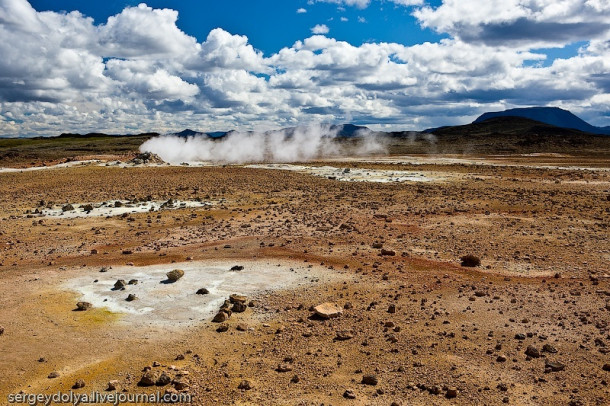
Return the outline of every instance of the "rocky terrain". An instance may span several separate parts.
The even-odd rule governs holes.
[[[124,166],[94,164],[45,170],[0,173],[0,395],[4,400],[9,393],[52,393],[58,390],[191,393],[194,404],[379,405],[443,404],[600,405],[610,404],[610,245],[610,162],[601,157],[549,156],[484,157],[453,161],[430,156],[415,163],[410,159],[324,161],[306,165],[446,174],[431,182],[351,182],[294,171],[240,166],[212,167],[149,165],[143,160]],[[221,261],[228,275],[275,267],[287,274],[297,270],[311,276],[298,285],[249,292],[233,291],[214,303],[214,312],[196,317],[185,327],[158,323],[149,316],[128,315],[94,303],[68,285],[71,281],[84,279],[114,284],[125,269],[166,265],[167,271],[182,270],[147,283],[143,277],[123,278],[117,292],[107,288],[108,295],[120,295],[122,306],[134,306],[146,299],[146,283],[179,290],[192,301],[207,303],[216,291],[212,279],[189,283],[193,268]],[[44,215],[48,207],[96,208],[102,202],[164,202],[213,202],[195,206],[155,207],[150,211],[122,211],[120,215],[88,216]],[[180,320],[183,310],[166,303],[166,313]],[[132,316],[146,321],[133,324]]]

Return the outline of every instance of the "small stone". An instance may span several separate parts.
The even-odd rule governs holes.
[[[222,324],[215,330],[219,333],[228,331],[229,327],[228,325],[224,324]]]
[[[342,314],[343,310],[339,305],[330,302],[326,302],[314,307],[314,312],[320,317],[324,319],[328,319],[338,317]]]
[[[92,304],[88,302],[78,302],[76,305],[78,310],[81,311],[85,311],[91,308],[92,306]]]
[[[548,344],[544,344],[543,348],[542,346],[542,351],[550,353],[557,353],[558,351],[556,348],[551,345],[547,343]]]
[[[114,290],[120,290],[125,288],[126,284],[125,280],[121,279],[120,279],[116,281],[114,285]]]
[[[539,358],[541,355],[538,349],[531,345],[529,346],[528,346],[525,352],[525,354],[533,358]]]
[[[0,326],[0,336],[4,334],[5,328],[2,326]]]
[[[85,387],[85,381],[82,379],[78,379],[72,387],[72,389],[79,389]]]
[[[236,330],[241,331],[247,331],[248,328],[246,324],[242,323],[240,323],[236,325]]]
[[[166,274],[168,280],[172,282],[176,282],[177,281],[184,276],[184,271],[179,269],[174,269]]]
[[[498,355],[496,359],[497,362],[505,362],[507,360],[506,356],[502,355]]]
[[[343,395],[344,398],[349,399],[355,399],[356,397],[356,396],[353,390],[349,389],[346,389]]]
[[[232,294],[231,296],[230,294],[229,300],[231,304],[240,303],[246,304],[245,303],[247,300],[247,296],[236,294]]]
[[[130,281],[129,279],[128,285],[137,285],[139,281],[136,279],[131,279]]]
[[[227,321],[229,317],[228,313],[224,311],[219,311],[212,320],[212,322],[221,323]]]
[[[300,381],[300,377],[298,375],[294,375],[291,379],[290,382],[293,383],[299,383]]]
[[[156,382],[156,386],[165,386],[171,383],[171,377],[164,372],[159,376],[159,377]]]
[[[446,391],[446,397],[449,398],[453,398],[457,397],[458,392],[457,388],[453,387],[448,387]]]
[[[292,366],[288,364],[280,364],[276,369],[277,372],[282,372],[280,373],[288,372],[293,370]]]
[[[138,386],[154,386],[158,380],[157,373],[151,370],[148,371],[142,376],[138,384]]]
[[[138,297],[134,294],[129,294],[127,298],[126,297],[126,301],[131,301],[129,302],[136,300],[137,298]]]
[[[61,375],[56,371],[54,371],[52,372],[48,375],[49,380],[50,379],[58,378]]]
[[[250,381],[246,380],[243,380],[239,383],[238,388],[238,389],[243,390],[250,390],[252,389],[252,385]]]
[[[377,385],[378,383],[378,378],[374,375],[364,375],[361,382],[362,384],[371,385]]]
[[[242,271],[244,268],[244,266],[238,265],[234,265],[236,266],[232,266],[230,270],[233,271]]]
[[[384,249],[382,248],[380,252],[380,255],[385,256],[395,256],[395,251],[391,250]]]
[[[338,331],[336,335],[335,339],[339,341],[343,341],[351,339],[355,336],[354,335],[352,331]]]
[[[74,209],[73,205],[69,204],[62,206],[62,211],[65,212],[69,211],[73,211]]]
[[[201,295],[209,294],[209,290],[206,288],[201,288],[197,290],[196,294]]]
[[[243,312],[247,309],[247,305],[245,303],[241,302],[238,302],[234,303],[231,309],[232,312],[239,313]]]
[[[173,380],[174,388],[179,391],[183,391],[189,388],[189,384],[186,380],[181,379],[177,380]]]
[[[610,373],[610,364],[608,363],[606,364],[604,364],[602,368],[605,371],[609,371]]]
[[[545,364],[545,372],[557,372],[562,371],[565,369],[565,365],[559,362],[552,362],[546,359]]]
[[[396,305],[392,304],[390,305],[389,306],[387,312],[392,314],[395,313],[396,313]]]
[[[108,382],[107,391],[116,391],[119,385],[119,381],[117,380],[112,380]]]

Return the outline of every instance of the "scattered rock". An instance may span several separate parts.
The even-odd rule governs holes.
[[[384,249],[382,248],[380,252],[380,255],[385,256],[395,256],[395,251],[391,250]]]
[[[62,207],[62,212],[72,211],[75,210],[73,206],[71,204],[67,204]]]
[[[552,362],[546,359],[545,364],[545,372],[557,372],[562,371],[565,369],[565,365],[559,362]]]
[[[76,304],[78,310],[81,311],[85,311],[91,308],[92,306],[92,304],[88,302],[81,301]]]
[[[137,285],[139,281],[136,279],[131,279],[128,283],[128,285]]]
[[[378,378],[374,375],[364,375],[361,382],[362,384],[371,385],[377,385],[378,383]]]
[[[151,370],[145,372],[141,378],[138,384],[138,386],[154,386],[156,383],[158,379],[157,373]]]
[[[291,365],[287,364],[279,364],[277,368],[276,369],[277,372],[282,372],[280,373],[288,372],[293,370],[293,368]]]
[[[250,381],[246,380],[243,380],[239,383],[238,388],[238,389],[243,390],[250,390],[252,389],[252,385]]]
[[[353,332],[349,331],[338,331],[336,335],[335,339],[339,341],[343,341],[348,340],[354,337],[354,336]]]
[[[326,302],[314,307],[315,314],[324,319],[327,319],[339,317],[343,311],[342,307],[334,303]]]
[[[538,358],[541,356],[540,351],[536,348],[534,346],[530,345],[531,346],[528,346],[525,352],[525,354],[533,358]]]
[[[245,311],[247,309],[247,305],[245,303],[241,302],[235,302],[231,309],[232,311],[233,312],[240,313]]]
[[[475,267],[479,266],[481,262],[479,258],[477,256],[470,254],[463,256],[460,258],[461,262],[461,266],[466,267]]]
[[[546,343],[548,344],[544,344],[543,348],[542,346],[542,351],[550,353],[557,353],[558,351],[557,349],[550,344]]]
[[[247,300],[247,297],[243,295],[236,294],[232,294],[229,298],[231,304],[240,303],[244,303],[244,305]]]
[[[356,396],[353,390],[349,389],[346,389],[343,395],[344,398],[349,399],[355,399],[356,397]]]
[[[85,387],[85,381],[82,379],[78,379],[72,387],[72,389],[79,389]]]
[[[133,159],[128,162],[133,165],[150,164],[161,164],[165,163],[161,157],[156,154],[149,152],[145,152],[137,155]]]
[[[201,295],[209,294],[209,290],[206,288],[201,288],[197,290],[196,294]]]
[[[228,313],[224,311],[219,311],[212,320],[212,322],[219,323],[221,323],[226,321],[230,318],[229,317]]]
[[[224,332],[228,331],[229,327],[228,325],[224,324],[221,325],[215,330],[220,333],[220,332]]]
[[[134,294],[129,294],[127,298],[126,297],[126,301],[130,301],[129,302],[133,301],[137,299],[137,296]]]
[[[236,325],[236,330],[241,331],[247,331],[247,325],[243,323],[240,323]]]
[[[115,391],[118,389],[119,385],[119,381],[117,380],[112,380],[108,382],[107,391]]]
[[[172,380],[171,377],[164,372],[159,376],[159,377],[156,382],[156,386],[165,386],[171,383]]]
[[[232,267],[229,269],[232,271],[242,271],[244,268],[245,267],[240,265],[236,265]]]
[[[90,212],[94,210],[94,208],[91,204],[87,204],[82,206],[83,211],[88,212]]]
[[[120,279],[115,282],[113,290],[120,290],[125,289],[126,284],[125,280],[121,279]]]
[[[453,398],[457,397],[458,391],[456,387],[448,387],[446,390],[446,397],[449,398]]]
[[[184,271],[179,269],[174,269],[166,274],[169,281],[174,282],[178,281],[178,280],[184,276]]]
[[[50,379],[58,378],[61,375],[56,371],[54,371],[52,372],[48,375],[49,380]]]

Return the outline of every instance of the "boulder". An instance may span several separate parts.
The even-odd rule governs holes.
[[[178,281],[178,280],[184,276],[184,271],[179,269],[174,269],[166,274],[169,281],[174,282]]]
[[[314,307],[315,314],[324,319],[328,319],[338,317],[342,314],[343,310],[342,307],[334,303],[326,302]]]

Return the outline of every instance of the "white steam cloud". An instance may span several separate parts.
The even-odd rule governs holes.
[[[299,162],[328,157],[349,156],[362,156],[385,153],[386,149],[385,142],[371,131],[359,130],[353,138],[339,137],[339,128],[328,125],[314,125],[316,126],[299,127],[292,129],[267,132],[232,132],[219,139],[211,139],[205,135],[185,137],[170,135],[159,136],[146,141],[140,147],[140,152],[150,152],[158,155],[166,162],[175,163],[203,161],[217,163],[233,163],[238,164],[260,162]]]

